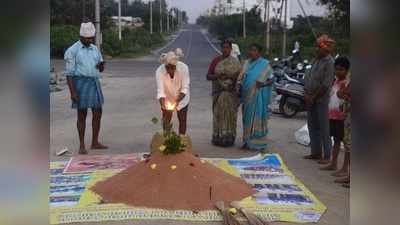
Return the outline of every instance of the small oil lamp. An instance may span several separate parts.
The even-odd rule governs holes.
[[[166,106],[165,106],[168,111],[174,111],[176,106],[176,104],[175,103],[167,102],[166,101]]]

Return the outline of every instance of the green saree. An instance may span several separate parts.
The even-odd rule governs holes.
[[[224,74],[224,78],[219,78],[213,82],[213,128],[212,143],[217,146],[228,147],[234,145],[236,137],[237,119],[238,108],[240,101],[235,89],[236,82],[241,66],[238,60],[232,57],[224,58],[220,57],[218,62],[214,62],[215,66],[213,73],[218,74]]]

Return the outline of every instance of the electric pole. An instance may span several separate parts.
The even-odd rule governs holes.
[[[121,21],[121,0],[119,0],[118,3],[118,27],[119,39],[121,42],[122,38],[122,34]]]
[[[82,3],[82,21],[85,22],[86,18],[86,0],[83,0]]]
[[[269,57],[270,51],[270,26],[270,0],[265,0],[265,14],[264,14],[266,25],[266,52]]]
[[[243,0],[243,38],[246,38],[246,7],[245,0]]]
[[[152,1],[149,2],[150,6],[150,33],[153,34],[153,10]]]
[[[284,19],[283,36],[283,41],[282,56],[283,58],[286,57],[286,52],[287,52],[286,48],[287,42],[287,0],[284,0],[285,14],[284,12],[285,16]]]
[[[181,28],[180,25],[180,11],[178,8],[176,12],[177,14],[177,29],[179,30]]]
[[[160,1],[160,25],[159,23],[160,29],[160,33],[164,32],[163,31],[162,16],[162,0],[158,0]]]
[[[181,17],[182,13],[180,12],[182,11],[178,10],[178,26],[180,29],[182,24]]]
[[[100,0],[95,0],[95,18],[96,32],[96,36],[95,41],[96,45],[100,50],[101,48],[101,40],[100,21]]]
[[[170,13],[168,9],[167,10],[167,33],[169,33],[170,29]]]

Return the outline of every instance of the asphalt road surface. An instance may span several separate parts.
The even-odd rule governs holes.
[[[182,48],[185,54],[183,61],[189,65],[191,80],[191,99],[188,120],[188,134],[192,137],[194,151],[203,157],[226,157],[233,158],[251,156],[257,153],[240,149],[241,124],[239,118],[238,125],[238,136],[235,147],[229,148],[221,148],[215,147],[210,144],[212,128],[211,95],[211,84],[205,78],[208,66],[214,56],[218,54],[201,29],[195,26],[188,26],[177,35],[175,40],[153,55],[137,59],[117,59],[108,61],[102,82],[105,99],[101,135],[101,141],[111,148],[104,151],[90,151],[90,154],[116,154],[136,152],[145,152],[149,150],[149,144],[153,134],[161,128],[151,123],[152,116],[161,117],[159,105],[155,98],[156,94],[155,71],[159,65],[157,53],[173,50],[178,47]],[[318,170],[318,165],[314,162],[303,160],[302,156],[310,153],[308,149],[295,143],[294,132],[305,124],[305,117],[304,113],[293,119],[285,119],[278,115],[272,115],[270,122],[270,137],[271,142],[269,151],[279,153],[285,161],[292,172],[329,208],[318,224],[323,225],[344,225],[349,224],[349,190],[335,184],[329,173]],[[69,91],[65,90],[51,94],[51,135],[50,158],[53,161],[67,160],[70,156],[57,157],[56,152],[66,147],[75,154],[79,145],[76,128],[76,112],[70,108],[70,102]],[[163,225],[172,224],[176,225],[205,224],[222,224],[220,223],[195,223],[172,221],[128,221],[124,222],[107,222],[95,224],[152,224]],[[91,138],[91,114],[89,113],[87,123],[86,145],[90,145]],[[52,64],[58,72],[63,69],[63,61],[53,59]],[[288,224],[286,223],[273,223],[277,224]]]

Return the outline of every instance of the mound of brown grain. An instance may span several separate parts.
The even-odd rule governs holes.
[[[122,203],[133,206],[174,210],[180,209],[198,211],[203,210],[214,209],[214,203],[218,201],[223,201],[227,203],[234,201],[238,201],[253,194],[254,192],[251,187],[241,179],[228,174],[209,163],[201,160],[188,152],[184,152],[176,155],[164,155],[160,153],[153,153],[151,157],[145,161],[140,162],[108,179],[98,183],[91,189],[96,193],[100,195],[104,203]]]

